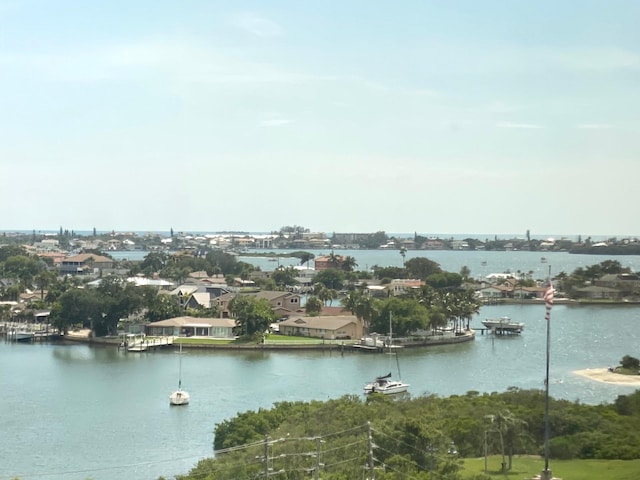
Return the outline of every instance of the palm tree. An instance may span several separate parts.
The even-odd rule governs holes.
[[[41,296],[41,300],[44,300],[44,291],[49,285],[55,281],[56,277],[55,273],[48,270],[43,270],[37,274],[34,280],[36,285],[40,290]]]
[[[348,310],[359,319],[363,321],[364,333],[368,333],[369,326],[372,318],[376,315],[377,311],[374,299],[366,293],[359,290],[355,290],[350,292],[343,298],[342,303],[344,309]]]
[[[405,266],[405,262],[406,252],[407,251],[405,247],[404,246],[400,248],[400,252],[399,252],[403,259],[403,267]]]
[[[343,259],[340,255],[336,255],[333,251],[328,255],[328,262],[331,266],[333,268],[338,268],[341,264],[343,260]]]
[[[522,428],[527,423],[518,418],[508,409],[503,409],[495,415],[491,415],[492,423],[495,422],[496,426],[496,430],[499,434],[502,454],[502,470],[503,472],[507,470],[507,463],[504,458],[508,455],[508,467],[509,471],[512,467],[513,448],[515,439],[520,435]],[[505,446],[508,451],[508,454],[505,450]]]
[[[355,258],[351,256],[346,256],[342,261],[342,269],[349,272],[354,270],[358,265]]]
[[[300,265],[302,265],[306,264],[308,268],[309,261],[314,258],[314,254],[313,254],[309,252],[301,252],[299,256],[300,260]]]

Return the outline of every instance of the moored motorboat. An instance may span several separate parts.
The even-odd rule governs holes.
[[[487,319],[481,322],[487,328],[494,330],[511,331],[519,333],[524,329],[524,323],[520,322],[512,321],[510,317],[505,316],[495,319]]]
[[[30,331],[24,330],[18,330],[14,332],[14,337],[15,341],[22,342],[28,342],[32,341],[34,337],[34,333]]]

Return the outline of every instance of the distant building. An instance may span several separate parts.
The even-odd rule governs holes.
[[[60,274],[64,275],[67,274],[74,275],[91,274],[106,268],[108,269],[113,267],[114,262],[111,258],[89,253],[84,253],[63,259],[60,266]]]
[[[295,316],[278,323],[280,334],[294,336],[302,336],[320,338],[331,340],[340,339],[360,339],[363,335],[363,322],[352,315],[341,315],[337,316],[317,316],[313,317],[301,316]]]

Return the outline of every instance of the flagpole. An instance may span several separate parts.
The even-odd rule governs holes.
[[[548,281],[548,285],[544,293],[546,312],[545,316],[546,324],[546,364],[545,387],[545,400],[544,421],[545,425],[544,442],[544,448],[545,464],[544,469],[541,474],[541,480],[552,480],[552,473],[549,467],[549,438],[550,434],[549,419],[549,381],[550,359],[550,339],[551,307],[553,303],[553,286],[551,280],[551,266],[549,266]]]

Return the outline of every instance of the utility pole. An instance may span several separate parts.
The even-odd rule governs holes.
[[[319,470],[321,465],[320,460],[320,450],[321,440],[320,436],[315,438],[316,442],[316,462],[314,474],[314,480],[319,480]]]
[[[269,475],[268,456],[268,451],[269,439],[268,435],[265,435],[264,439],[263,450],[263,474],[265,479],[268,479]]]
[[[368,449],[369,471],[369,480],[375,480],[375,471],[373,451],[373,445],[372,434],[371,423],[367,421],[368,435]]]
[[[484,474],[487,475],[487,463],[488,453],[487,438],[488,430],[485,430],[484,433]]]

